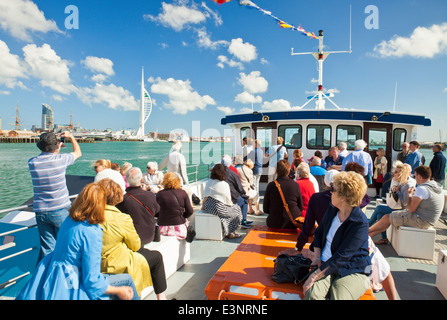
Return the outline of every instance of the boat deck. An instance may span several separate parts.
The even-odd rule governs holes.
[[[219,241],[195,240],[191,243],[191,259],[168,279],[167,299],[188,300],[207,300],[205,289],[209,281],[243,240],[249,229],[239,229],[238,232],[242,234],[241,238]],[[404,300],[445,300],[435,285],[436,279],[438,252],[442,249],[447,249],[447,227],[444,214],[435,226],[436,234],[435,254],[433,260],[411,259],[398,256],[390,244],[378,246],[390,265],[399,299]],[[260,216],[250,215],[248,219],[252,221],[254,225],[265,225],[267,214]],[[389,300],[383,290],[374,294],[377,300]],[[370,217],[376,205],[374,200],[368,205],[366,215]],[[261,211],[263,195],[266,185],[261,183]],[[145,299],[156,300],[155,294],[151,293]],[[200,209],[199,205],[196,209]]]

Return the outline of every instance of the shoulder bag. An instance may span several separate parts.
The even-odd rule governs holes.
[[[294,219],[293,218],[290,212],[288,205],[286,201],[283,193],[279,183],[278,184],[277,180],[273,180],[276,185],[278,189],[280,195],[283,202],[283,205],[290,219],[290,220],[295,227],[298,228],[302,229],[303,225],[304,224],[300,223]],[[297,220],[299,218],[298,216]]]
[[[402,209],[402,204],[399,198],[397,193],[393,192],[390,192],[386,193],[386,205],[392,209],[395,210]]]
[[[186,238],[185,237],[186,242],[190,243],[194,240],[196,233],[192,225],[188,225],[187,229],[187,233]],[[181,207],[180,205],[177,197],[172,189],[168,189],[171,191],[175,198],[178,205],[181,216],[183,217],[183,213],[185,212],[185,208]]]
[[[155,223],[154,233],[154,237],[153,242],[159,242],[161,241],[161,237],[159,227],[157,223]],[[146,210],[150,213],[152,217],[155,217],[154,213],[145,205],[135,197],[132,195],[128,193],[125,194],[128,195],[131,197],[141,205],[146,208]]]
[[[307,279],[311,273],[317,269],[317,265],[311,267],[312,261],[301,254],[294,255],[280,254],[274,261],[274,270],[271,279],[278,283],[294,283],[297,285],[299,285]]]

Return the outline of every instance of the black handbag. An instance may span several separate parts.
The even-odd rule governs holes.
[[[201,201],[199,197],[195,194],[193,192],[192,197],[192,201],[195,205],[199,205]]]
[[[196,233],[193,227],[194,226],[189,225],[187,229],[187,233],[186,238],[185,237],[186,242],[191,243],[194,239],[196,235]],[[181,215],[183,215],[185,208],[181,207],[177,197],[171,188],[170,190],[174,196],[178,205]]]
[[[312,260],[303,256],[302,254],[295,255],[281,254],[274,261],[274,271],[271,277],[275,282],[280,283],[294,283],[298,285],[305,281],[313,271],[317,269],[317,266],[311,266]]]

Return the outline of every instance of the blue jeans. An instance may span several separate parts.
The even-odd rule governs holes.
[[[108,278],[109,282],[109,285],[112,286],[117,287],[124,286],[128,286],[132,288],[134,293],[132,301],[133,300],[140,300],[132,277],[128,274],[127,273],[123,273],[121,274],[103,274]],[[109,295],[112,300],[119,300],[117,296],[113,295]]]
[[[241,208],[243,219],[244,220],[248,219],[247,218],[248,206],[248,199],[244,199],[243,197],[239,196],[237,203]]]
[[[393,209],[392,209],[386,205],[380,205],[376,207],[372,215],[369,220],[369,226],[371,226],[377,221],[378,221],[384,216],[393,212]],[[382,239],[387,239],[386,231],[385,231],[381,233],[382,235]]]
[[[36,220],[40,236],[40,241],[41,247],[38,261],[53,251],[56,243],[57,235],[61,225],[68,215],[68,208],[64,208],[53,211],[41,212],[35,212]]]

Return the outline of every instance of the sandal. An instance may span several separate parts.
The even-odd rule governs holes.
[[[374,244],[379,245],[384,244],[388,244],[389,242],[389,240],[387,239],[380,239],[382,240],[374,241]]]
[[[258,216],[265,214],[261,211],[258,211],[254,214],[257,216]]]
[[[227,236],[229,239],[233,239],[241,237],[241,234],[240,234],[233,232]]]

